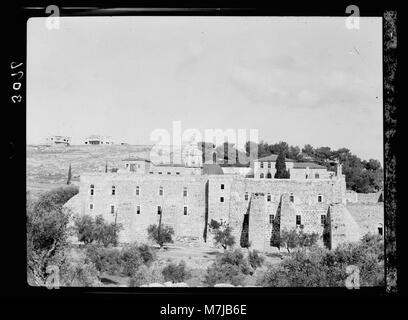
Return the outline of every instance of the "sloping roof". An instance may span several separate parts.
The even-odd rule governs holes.
[[[326,169],[326,167],[320,165],[312,162],[296,162],[293,164],[293,168],[296,169],[304,169],[308,167],[311,169]]]
[[[160,167],[185,167],[185,165],[184,164],[170,163],[162,163],[158,164],[155,164],[155,166]]]
[[[276,162],[278,155],[274,154],[271,154],[271,155],[264,157],[256,159],[255,161],[270,162]],[[286,158],[285,161],[288,162],[294,162],[294,160],[292,159]]]
[[[151,162],[150,160],[142,158],[136,157],[128,157],[122,160],[123,161],[140,161]]]
[[[224,173],[220,165],[218,164],[203,164],[203,168],[202,173],[205,175],[223,175]]]

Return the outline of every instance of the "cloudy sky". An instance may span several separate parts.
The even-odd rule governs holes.
[[[382,161],[382,18],[361,18],[359,31],[346,29],[344,18],[230,17],[82,17],[61,19],[59,29],[47,30],[44,18],[33,18],[28,21],[27,104],[27,140],[29,144],[43,143],[47,135],[58,134],[71,136],[74,143],[80,143],[85,136],[92,134],[110,135],[117,140],[137,144],[151,143],[150,134],[157,128],[171,129],[173,121],[181,121],[182,129],[194,128],[203,132],[207,129],[259,129],[259,138],[272,143],[283,140],[290,144],[302,146],[308,143],[314,146],[345,147],[364,159],[375,158]]]

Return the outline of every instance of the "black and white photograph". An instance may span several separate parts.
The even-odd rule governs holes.
[[[25,184],[26,284],[30,289],[41,288],[52,293],[70,288],[106,289],[113,293],[123,290],[188,290],[199,288],[239,290],[243,288],[343,288],[351,292],[372,288],[385,292],[396,289],[396,266],[389,263],[388,248],[395,248],[394,207],[387,204],[387,197],[395,197],[387,190],[386,169],[395,165],[388,143],[393,136],[386,133],[393,114],[385,108],[388,102],[386,51],[396,45],[395,37],[384,34],[396,21],[393,12],[377,16],[361,16],[357,5],[341,8],[343,16],[248,14],[202,14],[198,11],[187,14],[127,14],[116,15],[114,10],[83,9],[83,13],[64,15],[64,6],[51,5],[40,9],[24,8],[39,13],[26,19],[25,96],[15,92],[13,103],[25,102]],[[212,310],[181,310],[164,304],[160,315],[178,315]],[[19,73],[19,66],[16,60],[10,72]]]

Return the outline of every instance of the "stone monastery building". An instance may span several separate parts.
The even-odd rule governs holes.
[[[290,179],[274,179],[276,159],[275,155],[255,160],[247,166],[235,166],[212,163],[202,163],[196,151],[192,150],[185,153],[182,164],[154,164],[151,160],[131,157],[123,160],[123,168],[115,173],[95,172],[80,175],[80,192],[67,205],[72,207],[77,214],[103,215],[106,220],[123,224],[124,229],[119,234],[120,242],[146,242],[148,225],[157,224],[161,214],[162,223],[174,227],[175,239],[212,244],[211,234],[208,225],[211,220],[224,221],[231,225],[238,247],[243,239],[248,239],[252,249],[267,251],[275,246],[274,241],[282,230],[302,229],[306,232],[317,232],[320,237],[319,243],[333,249],[340,243],[348,241],[357,241],[366,233],[383,234],[384,214],[383,203],[375,193],[365,197],[359,197],[354,193],[346,191],[346,184],[341,165],[337,165],[336,172],[327,171],[325,167],[309,162],[286,161],[286,166],[290,173]]]

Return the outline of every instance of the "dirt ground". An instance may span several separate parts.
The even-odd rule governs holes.
[[[166,245],[166,248],[160,250],[156,247],[157,258],[159,265],[163,266],[170,262],[178,263],[182,260],[184,260],[188,269],[191,271],[191,278],[185,281],[189,287],[200,287],[206,285],[203,283],[207,268],[215,261],[217,254],[223,253],[223,250],[206,246],[197,246],[193,247],[180,243]],[[127,286],[129,281],[129,277],[115,276],[104,273],[101,276],[102,283],[107,286]],[[278,264],[282,259],[277,253],[272,255],[263,255],[265,259],[263,270],[269,265]],[[255,285],[256,276],[245,276],[244,285]],[[242,249],[244,253],[246,253],[246,249]]]

